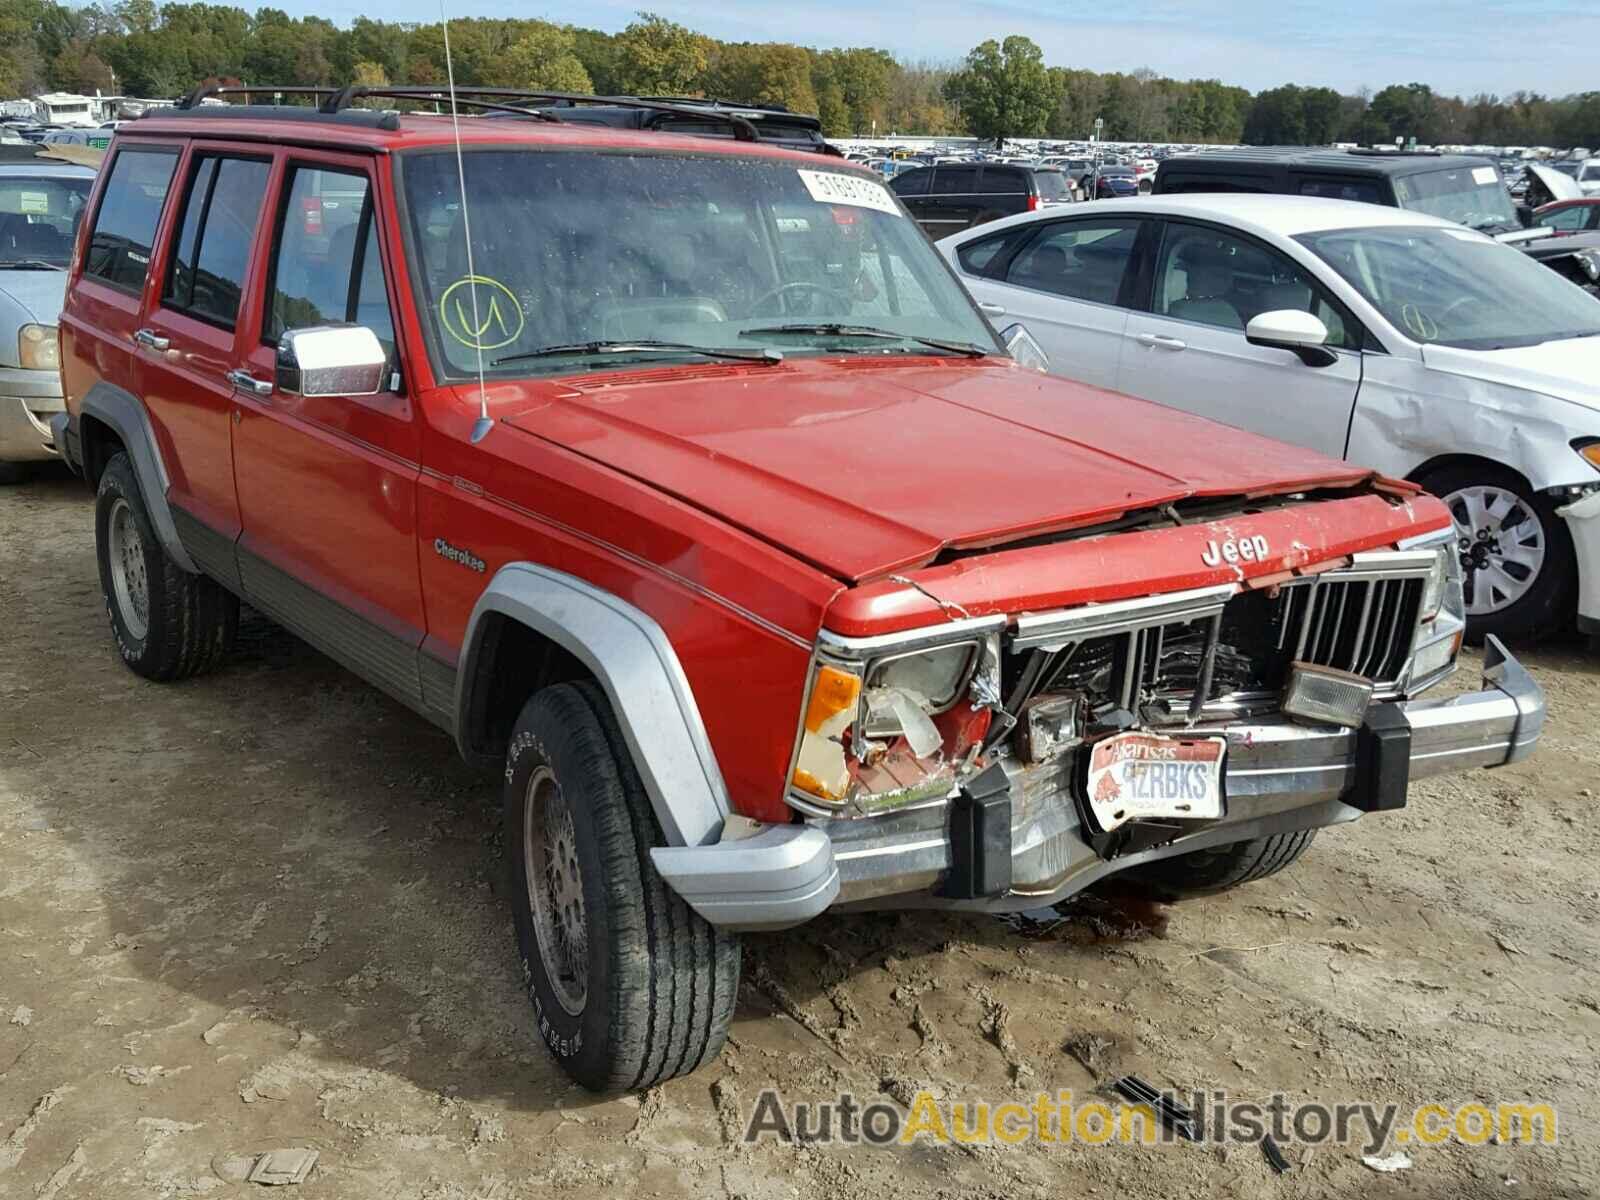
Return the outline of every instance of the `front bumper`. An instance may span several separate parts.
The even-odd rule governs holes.
[[[64,411],[60,377],[57,372],[0,367],[0,462],[47,460],[56,456],[54,436],[49,424],[51,417]]]
[[[711,923],[739,929],[781,929],[810,919],[828,908],[944,908],[1003,912],[1052,905],[1113,873],[1150,861],[1218,845],[1354,820],[1375,805],[1373,762],[1360,731],[1277,720],[1199,729],[1227,737],[1226,815],[1170,842],[1107,861],[1089,845],[1073,793],[1076,757],[1034,768],[1004,761],[1010,784],[1010,889],[994,895],[958,900],[937,892],[952,870],[951,806],[944,802],[877,818],[815,820],[768,828],[754,837],[698,847],[657,848],[651,852],[658,872],[686,901]],[[1481,692],[1393,705],[1409,728],[1409,761],[1383,767],[1392,773],[1408,768],[1408,779],[1517,762],[1532,753],[1542,731],[1546,706],[1539,686],[1495,638],[1489,638]]]
[[[1600,635],[1600,491],[1593,491],[1558,509],[1557,513],[1566,520],[1575,551],[1578,574],[1577,624],[1583,632]]]

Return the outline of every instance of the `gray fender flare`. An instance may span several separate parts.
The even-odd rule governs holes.
[[[499,568],[476,604],[468,624],[456,689],[457,736],[464,752],[472,683],[478,671],[484,616],[494,612],[521,623],[565,648],[591,671],[607,695],[658,820],[670,846],[698,846],[715,842],[731,810],[727,790],[687,679],[670,641],[659,625],[639,608],[574,576],[529,562],[513,562]]]
[[[82,445],[81,418],[87,416],[97,419],[115,431],[129,455],[152,526],[166,553],[178,567],[191,574],[200,573],[180,540],[167,499],[170,482],[148,415],[142,403],[129,392],[102,381],[91,387],[79,407],[79,437]]]

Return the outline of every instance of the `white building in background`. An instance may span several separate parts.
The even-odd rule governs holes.
[[[41,122],[66,126],[95,127],[102,123],[101,104],[98,98],[72,93],[57,92],[38,95],[33,98],[38,118]]]

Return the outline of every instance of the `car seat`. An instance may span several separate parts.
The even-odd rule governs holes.
[[[1184,298],[1170,302],[1167,314],[1176,319],[1225,328],[1244,330],[1245,323],[1233,301],[1234,273],[1230,255],[1213,243],[1193,241],[1183,247],[1181,260],[1186,279]]]

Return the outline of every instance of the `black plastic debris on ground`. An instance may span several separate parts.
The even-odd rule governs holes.
[[[1268,1163],[1276,1173],[1281,1174],[1291,1170],[1291,1164],[1270,1135],[1264,1135],[1261,1144],[1263,1153]]]
[[[1193,1112],[1170,1095],[1161,1093],[1151,1085],[1135,1076],[1129,1075],[1115,1080],[1111,1086],[1118,1094],[1135,1103],[1148,1105],[1164,1125],[1185,1140],[1193,1142],[1199,1140]]]

